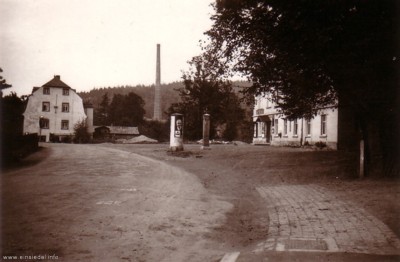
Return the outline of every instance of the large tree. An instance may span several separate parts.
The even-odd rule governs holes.
[[[108,95],[107,91],[102,97],[102,99],[95,113],[95,119],[96,125],[109,125],[109,108],[110,100],[108,96]]]
[[[184,87],[178,90],[182,102],[172,104],[169,109],[169,113],[182,113],[185,117],[185,138],[192,140],[200,139],[202,135],[203,114],[208,113],[211,119],[210,122],[211,125],[210,134],[213,138],[217,127],[222,126],[226,127],[225,132],[225,139],[232,140],[236,137],[236,131],[244,117],[244,111],[240,106],[240,102],[233,90],[231,82],[216,79],[214,74],[211,74],[208,70],[209,68],[202,57],[194,57],[189,63],[190,69],[183,74]]]
[[[144,116],[145,112],[144,107],[144,101],[141,97],[131,91],[128,95],[115,94],[109,106],[109,116],[108,121],[109,119],[110,124],[114,125],[125,126],[137,126],[141,124],[144,120]]]
[[[12,87],[12,85],[7,83],[6,79],[4,79],[0,74],[0,97],[2,97],[2,90],[5,89]],[[1,67],[0,69],[0,73],[4,72],[3,71]]]
[[[240,73],[250,79],[254,84],[245,90],[250,95],[258,94],[262,92],[274,92],[276,100],[282,111],[290,118],[314,116],[322,106],[340,104],[351,109],[363,138],[366,142],[368,152],[383,157],[387,168],[393,168],[393,160],[398,156],[398,94],[399,52],[397,43],[398,9],[396,0],[350,0],[328,1],[300,0],[296,1],[282,0],[217,0],[214,5],[215,13],[212,17],[213,27],[206,33],[211,40],[204,48],[204,55],[215,73],[226,76],[231,73]]]

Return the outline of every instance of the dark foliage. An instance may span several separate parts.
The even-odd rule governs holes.
[[[2,79],[4,78],[0,75],[0,93],[2,92],[1,90],[6,89],[12,87],[12,85],[7,83],[6,79]],[[0,69],[0,73],[4,72],[3,71],[1,67]]]
[[[203,114],[207,113],[210,114],[210,137],[213,138],[217,127],[225,125],[230,129],[226,133],[226,139],[232,140],[237,137],[236,131],[240,123],[244,118],[245,112],[242,108],[239,100],[232,87],[232,83],[228,81],[217,80],[207,70],[201,57],[196,57],[189,63],[191,67],[189,71],[184,73],[183,77],[184,83],[184,88],[177,89],[182,102],[178,103],[173,103],[169,109],[169,113],[180,113],[184,115],[184,127],[185,138],[191,140],[196,140],[202,138],[202,132]]]
[[[204,57],[214,73],[220,76],[227,76],[233,72],[238,72],[250,79],[254,84],[244,90],[250,96],[264,92],[273,92],[282,112],[290,118],[314,116],[320,108],[329,105],[339,105],[350,109],[359,128],[361,136],[366,142],[367,160],[379,164],[380,159],[384,159],[386,173],[398,173],[399,168],[394,166],[399,152],[398,125],[399,121],[398,94],[399,53],[398,44],[399,5],[397,0],[380,0],[320,1],[302,0],[298,1],[280,0],[217,0],[215,6],[216,14],[212,16],[213,26],[206,34],[210,37],[211,43],[204,47]]]
[[[77,143],[89,143],[90,141],[90,135],[88,131],[88,127],[85,120],[82,120],[75,124],[74,129],[74,142]],[[66,142],[68,141],[64,141],[62,142]]]
[[[152,120],[145,120],[139,127],[139,132],[140,134],[145,136],[156,140],[159,142],[165,142],[169,141],[170,127],[170,122],[167,121],[163,122]]]
[[[144,108],[144,100],[139,96],[132,92],[130,94],[124,95],[117,94],[113,96],[113,98],[108,108],[107,122],[112,125],[121,126],[137,126],[144,121],[144,116],[145,112],[143,106]]]
[[[1,120],[2,120],[1,125],[2,131],[4,135],[11,135],[15,134],[22,135],[23,125],[23,115],[26,105],[26,101],[25,97],[19,98],[15,92],[11,92],[10,94],[0,99],[1,99],[1,113],[2,111]]]
[[[109,104],[113,98],[115,94],[125,95],[130,94],[128,93],[133,92],[142,98],[145,103],[143,107],[145,111],[145,117],[150,119],[153,118],[154,102],[154,85],[149,86],[140,85],[136,86],[122,86],[102,88],[95,88],[88,92],[82,92],[78,94],[85,100],[90,100],[94,107],[95,112],[94,117],[95,125],[103,125],[104,119],[101,119],[101,114],[108,113],[104,111],[106,111],[105,104]],[[166,112],[170,105],[179,101],[179,94],[174,90],[183,87],[182,82],[175,82],[167,84],[161,84],[161,95],[162,99],[161,108],[162,112],[165,112]],[[169,116],[164,113],[163,119],[167,119]],[[107,98],[105,99],[106,94],[107,94]]]

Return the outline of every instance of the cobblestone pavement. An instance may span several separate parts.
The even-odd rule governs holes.
[[[400,255],[400,241],[394,233],[382,222],[361,208],[348,201],[337,198],[334,193],[319,185],[284,185],[282,186],[258,187],[257,191],[266,199],[270,212],[270,218],[268,238],[257,246],[254,252],[269,251],[289,251],[344,252],[387,255]]]

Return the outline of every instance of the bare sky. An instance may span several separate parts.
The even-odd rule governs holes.
[[[88,91],[95,87],[144,84],[149,85],[155,83],[156,45],[161,43],[161,83],[167,83],[181,80],[181,71],[188,68],[187,61],[200,53],[199,40],[207,38],[202,34],[211,27],[210,17],[213,11],[210,4],[214,0],[0,0],[0,66],[4,71],[2,75],[12,87],[4,94],[14,91],[20,95],[29,94],[34,86],[41,86],[52,79],[54,75],[61,75],[61,80],[78,91]]]

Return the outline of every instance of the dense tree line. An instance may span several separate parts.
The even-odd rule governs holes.
[[[143,123],[144,119],[145,112],[144,107],[145,103],[143,99],[138,95],[132,92],[131,92],[126,95],[119,94],[115,94],[110,103],[110,100],[107,93],[104,94],[101,102],[100,103],[99,107],[95,109],[94,116],[94,125],[104,125],[127,126],[137,126]]]
[[[103,96],[107,93],[110,103],[115,94],[126,95],[133,92],[141,97],[145,103],[144,106],[145,113],[145,117],[150,119],[153,117],[154,103],[154,85],[144,86],[146,85],[139,85],[135,86],[125,86],[109,87],[95,88],[88,92],[82,92],[78,94],[86,101],[90,101],[93,105],[96,110],[99,106],[103,99]],[[176,103],[180,99],[178,94],[175,90],[183,86],[182,82],[175,82],[167,84],[161,84],[161,94],[162,98],[161,109],[164,114],[163,118],[167,119],[168,117],[165,113],[169,107],[172,103]]]
[[[399,166],[397,159],[399,151],[399,109],[398,92],[399,54],[398,41],[399,3],[395,0],[379,0],[314,1],[308,0],[293,1],[279,0],[217,0],[214,5],[215,13],[211,18],[213,22],[212,28],[206,32],[210,41],[204,47],[203,57],[211,72],[223,78],[233,73],[239,73],[251,80],[254,85],[244,90],[251,96],[265,92],[273,92],[282,112],[290,118],[305,117],[313,117],[320,107],[338,104],[351,110],[361,137],[366,143],[368,167],[370,171],[377,167],[377,171],[381,173],[381,164],[385,165],[385,174],[398,174]]]

